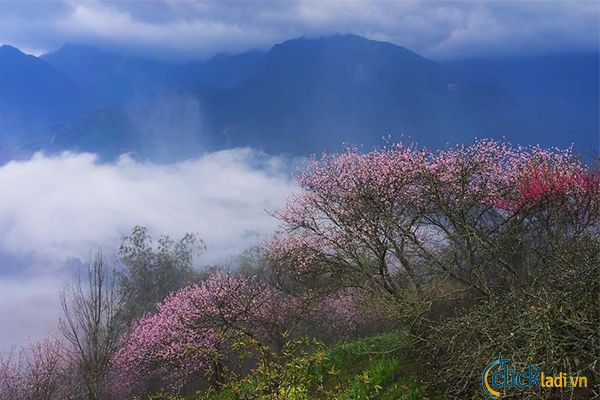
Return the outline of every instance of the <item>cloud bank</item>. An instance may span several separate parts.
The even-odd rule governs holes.
[[[23,342],[28,336],[39,337],[53,328],[59,315],[58,292],[62,281],[69,278],[65,262],[73,256],[85,261],[91,252],[102,246],[106,254],[113,254],[121,240],[136,225],[146,226],[155,238],[164,233],[178,239],[186,232],[197,232],[209,248],[199,259],[199,265],[230,262],[242,251],[258,243],[259,238],[271,234],[278,222],[265,211],[280,208],[286,199],[295,189],[290,173],[294,160],[270,156],[248,148],[208,153],[197,159],[163,165],[135,161],[127,155],[110,164],[99,163],[95,155],[67,153],[51,157],[40,153],[25,161],[13,161],[0,168],[0,260],[0,345],[5,347],[17,340]]]
[[[106,247],[114,246],[136,225],[146,226],[154,234],[168,234],[176,237],[188,232],[197,232],[209,247],[204,259],[208,262],[222,261],[225,256],[235,254],[256,243],[258,237],[272,231],[277,222],[264,210],[274,210],[281,206],[294,187],[290,177],[290,165],[286,159],[271,156],[246,148],[209,153],[198,159],[164,165],[139,162],[125,155],[114,163],[100,164],[94,154],[77,154],[66,152],[58,156],[46,156],[41,153],[26,161],[13,161],[0,168],[0,189],[4,195],[0,198],[0,252],[12,255],[34,254],[36,259],[49,260],[58,263],[72,256],[82,257],[99,246]]]
[[[600,43],[600,3],[593,1],[526,0],[438,1],[407,0],[401,1],[331,1],[321,2],[310,0],[276,1],[192,1],[180,0],[150,1],[70,1],[16,2],[0,2],[0,13],[5,17],[0,30],[0,42],[12,44],[36,54],[56,49],[66,42],[79,42],[116,47],[152,57],[189,59],[210,57],[218,52],[240,52],[253,48],[267,49],[274,44],[294,37],[353,33],[402,45],[434,60],[481,56],[494,56],[574,51],[597,51]]]

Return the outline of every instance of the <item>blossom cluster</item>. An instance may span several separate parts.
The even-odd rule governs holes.
[[[303,192],[292,197],[277,215],[281,222],[281,231],[266,244],[270,257],[278,263],[286,263],[299,274],[321,272],[329,274],[344,272],[378,284],[393,295],[398,296],[397,276],[408,276],[411,285],[418,287],[419,269],[414,262],[424,260],[446,270],[447,261],[439,259],[440,250],[452,243],[462,246],[468,263],[474,261],[473,235],[492,237],[500,232],[504,221],[510,220],[516,214],[559,201],[561,214],[569,213],[584,225],[600,222],[600,173],[567,150],[515,146],[495,140],[481,140],[474,143],[438,151],[417,150],[413,147],[399,144],[361,154],[356,148],[348,148],[345,152],[311,159],[295,180]],[[457,268],[469,274],[459,254],[450,258]]]
[[[158,308],[157,313],[145,316],[135,325],[129,338],[115,356],[113,361],[118,379],[117,392],[131,394],[143,392],[153,385],[175,393],[182,389],[186,384],[210,370],[218,362],[222,362],[228,358],[228,339],[241,332],[262,341],[268,342],[272,336],[277,335],[277,330],[287,324],[288,310],[293,302],[278,291],[255,278],[217,272],[200,285],[191,285],[169,296]]]

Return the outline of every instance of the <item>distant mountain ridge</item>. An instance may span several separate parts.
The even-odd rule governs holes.
[[[81,99],[82,94],[78,89],[62,72],[40,59],[23,53],[15,47],[4,45],[0,47],[0,111],[5,118],[11,114],[23,113],[24,119],[32,118],[40,122],[58,122],[66,118],[71,118],[82,110],[76,105]],[[9,122],[4,118],[2,122]]]
[[[48,141],[48,136],[40,133],[54,124],[58,124],[76,117],[87,110],[85,106],[85,96],[73,82],[61,72],[39,58],[23,53],[15,47],[4,45],[0,47],[0,161],[28,155],[32,150],[44,147]]]
[[[7,133],[2,139],[6,148],[19,145],[24,152],[42,148],[52,151],[66,149],[97,152],[108,159],[130,150],[141,157],[175,159],[202,151],[233,146],[254,146],[270,152],[303,155],[314,152],[339,149],[343,141],[368,147],[381,144],[381,136],[392,134],[396,139],[402,135],[427,146],[437,147],[471,140],[475,137],[505,137],[516,142],[566,146],[573,140],[579,148],[598,145],[599,119],[598,54],[572,54],[497,60],[468,60],[439,64],[400,46],[351,35],[336,35],[328,38],[290,40],[274,46],[269,52],[252,51],[238,55],[218,55],[207,61],[180,64],[155,61],[85,46],[69,44],[56,51],[36,58],[4,45],[0,50],[0,128]],[[36,126],[19,136],[19,117]]]
[[[480,87],[459,80],[442,66],[401,47],[387,43],[368,40],[357,36],[347,35],[328,38],[291,40],[275,46],[267,53],[261,70],[233,88],[215,94],[205,101],[218,110],[219,119],[214,128],[218,132],[227,132],[232,144],[260,143],[268,152],[289,151],[294,148],[307,149],[311,152],[338,148],[342,142],[360,143],[369,146],[380,144],[382,136],[389,134],[406,134],[425,145],[442,146],[446,142],[468,140],[478,128],[501,128],[500,124],[510,124],[515,102],[499,86],[485,94],[492,99],[480,98]],[[497,122],[487,109],[488,103],[494,104],[502,113]]]
[[[545,133],[560,132],[564,138],[579,144],[595,139],[591,143],[598,149],[600,138],[599,116],[600,104],[600,58],[598,53],[569,53],[571,54],[531,56],[514,59],[489,60],[483,59],[463,60],[444,64],[449,68],[474,82],[488,82],[503,87],[519,101],[520,108],[530,121],[527,128],[530,135],[541,136]]]
[[[88,94],[89,100],[93,107],[101,107],[122,105],[131,101],[134,94],[138,91],[145,92],[147,88],[160,85],[170,86],[175,82],[173,65],[151,60],[147,60],[102,50],[93,47],[71,44],[67,44],[54,52],[43,55],[39,57],[63,73],[84,91]]]

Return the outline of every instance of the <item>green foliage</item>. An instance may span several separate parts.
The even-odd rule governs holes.
[[[297,400],[328,399],[351,400],[386,399],[401,399],[410,400],[423,398],[413,372],[407,363],[403,362],[402,351],[407,342],[405,334],[394,332],[385,335],[368,338],[327,349],[317,340],[305,338],[287,341],[281,353],[277,356],[268,350],[262,350],[260,359],[255,369],[246,377],[228,384],[219,391],[209,391],[199,396],[197,400],[223,400],[246,399]]]
[[[257,246],[253,246],[242,252],[237,258],[236,262],[237,266],[236,271],[243,276],[256,276],[264,280],[270,275],[270,265],[269,261],[265,256],[263,247]]]
[[[346,400],[369,399],[387,399],[391,400],[402,399],[420,399],[421,397],[418,392],[418,388],[416,380],[406,379],[402,382],[401,371],[401,363],[398,359],[392,358],[384,358],[369,366],[362,374],[356,375],[350,386],[349,391],[339,398]]]
[[[123,298],[127,321],[133,321],[138,319],[146,313],[155,311],[156,304],[160,303],[169,294],[182,288],[191,282],[199,282],[202,277],[194,271],[193,264],[194,256],[201,254],[205,247],[204,243],[194,234],[187,233],[180,241],[175,241],[167,236],[161,236],[155,245],[146,228],[137,226],[132,229],[131,235],[124,238],[119,250],[120,260],[126,268],[118,273],[118,282],[120,294]]]

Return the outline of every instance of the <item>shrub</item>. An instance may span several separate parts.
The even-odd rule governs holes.
[[[589,388],[570,388],[540,389],[526,389],[512,388],[505,393],[506,398],[530,399],[547,398],[593,398],[600,394],[600,365],[597,358],[600,353],[600,312],[598,298],[600,291],[600,240],[594,231],[585,235],[568,240],[563,237],[561,243],[554,243],[552,252],[540,254],[540,268],[532,272],[528,286],[512,286],[508,291],[495,294],[492,298],[469,309],[459,316],[428,325],[427,329],[417,334],[415,352],[426,366],[425,370],[430,372],[428,379],[438,392],[454,398],[468,398],[485,396],[481,389],[481,373],[500,351],[519,370],[525,370],[530,365],[538,365],[546,375],[557,375],[562,372],[572,376],[587,376]]]
[[[119,250],[119,258],[125,269],[117,273],[119,293],[123,301],[123,316],[127,324],[131,324],[147,313],[156,311],[156,305],[161,302],[171,293],[183,288],[193,282],[201,282],[201,277],[193,268],[194,256],[200,255],[205,248],[203,241],[194,234],[185,234],[178,242],[164,235],[158,239],[156,249],[152,239],[144,227],[137,226],[132,229],[131,234],[124,238]]]

